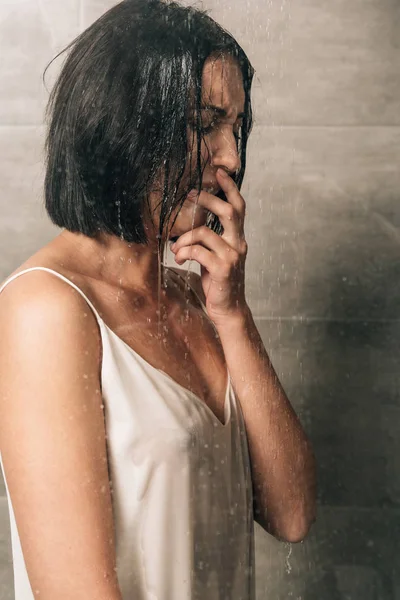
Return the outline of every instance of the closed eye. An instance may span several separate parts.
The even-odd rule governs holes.
[[[211,124],[206,127],[201,128],[201,132],[206,135],[210,134],[214,128],[218,123],[218,121],[213,121]],[[235,138],[236,142],[238,142],[242,139],[239,131],[233,131],[233,134]]]

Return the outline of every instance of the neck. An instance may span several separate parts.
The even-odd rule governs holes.
[[[65,248],[69,248],[67,253],[71,256],[79,271],[94,278],[99,279],[113,287],[121,289],[127,292],[138,293],[147,298],[149,302],[158,302],[158,294],[160,289],[161,300],[164,290],[166,267],[160,263],[162,257],[158,255],[158,250],[155,244],[149,242],[148,246],[126,242],[114,236],[103,233],[96,238],[90,238],[82,234],[64,230],[57,239],[58,243]]]

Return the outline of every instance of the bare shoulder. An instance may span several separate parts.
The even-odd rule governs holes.
[[[41,270],[34,270],[23,274],[10,281],[6,278],[7,283],[0,294],[0,329],[2,333],[0,344],[3,348],[13,348],[26,361],[39,361],[38,368],[42,368],[43,353],[59,348],[64,354],[64,358],[72,368],[73,358],[76,354],[77,345],[82,344],[97,358],[97,370],[100,375],[101,355],[101,334],[95,317],[83,296],[72,286],[54,274]],[[22,268],[18,268],[13,274],[19,273]]]
[[[206,304],[206,300],[202,286],[201,280],[201,276],[195,272],[190,271],[190,277],[189,281],[191,286],[200,298],[204,305]],[[184,278],[188,275],[188,270],[175,267],[169,267]]]
[[[59,277],[46,271],[36,270],[24,273],[9,281],[12,276],[20,273],[25,268],[19,267],[0,284],[7,283],[0,294],[0,318],[4,323],[9,317],[14,317],[19,320],[28,321],[36,315],[38,317],[48,315],[47,319],[51,319],[53,315],[58,318],[58,322],[61,326],[60,318],[67,322],[62,325],[68,325],[68,320],[76,320],[79,316],[86,317],[88,306],[85,300],[78,291]]]
[[[99,344],[95,329],[98,325],[84,299],[72,286],[46,271],[36,270],[24,274],[9,282],[0,295],[0,442],[3,464],[30,582],[43,598],[56,598],[62,588],[64,596],[82,600],[90,595],[94,597],[122,598],[117,589],[112,507],[107,465],[106,437],[99,372]]]

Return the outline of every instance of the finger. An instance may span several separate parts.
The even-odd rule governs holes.
[[[241,234],[242,229],[242,225],[240,216],[231,204],[222,200],[214,195],[202,190],[197,197],[188,197],[187,199],[195,204],[198,204],[211,212],[218,217],[224,229],[224,235],[233,240],[237,236]]]
[[[215,259],[215,255],[209,250],[202,246],[198,245],[192,246],[186,246],[180,249],[179,258],[175,256],[175,259],[178,264],[182,264],[188,260],[194,260],[200,264],[204,268],[213,276],[218,270],[218,264]]]
[[[219,168],[216,173],[218,182],[225,194],[229,202],[235,209],[240,216],[244,220],[246,208],[246,203],[233,179],[226,173],[223,169]]]
[[[204,247],[212,251],[217,255],[223,257],[225,254],[228,247],[229,247],[224,239],[206,226],[201,226],[185,233],[180,236],[175,244],[170,248],[177,258],[177,252],[186,247],[189,247],[194,244],[203,244]]]

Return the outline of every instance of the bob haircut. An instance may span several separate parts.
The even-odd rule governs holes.
[[[247,139],[252,127],[252,115],[250,93],[254,70],[245,53],[232,36],[203,11],[164,0],[124,0],[109,10],[78,36],[48,64],[43,74],[58,56],[72,47],[50,95],[44,118],[50,121],[46,135],[45,148],[46,169],[44,186],[45,208],[52,222],[58,226],[94,238],[100,231],[113,234],[128,242],[148,245],[148,240],[142,219],[144,202],[150,212],[149,196],[163,170],[159,231],[157,235],[159,252],[163,238],[165,222],[169,223],[171,213],[177,206],[181,207],[190,189],[202,187],[201,142],[204,138],[200,110],[203,66],[208,57],[230,55],[236,59],[241,70],[245,95],[245,114],[237,141],[242,168],[233,177],[240,190],[245,171]],[[197,170],[183,190],[178,190],[188,159],[187,124],[193,114],[197,145]],[[209,211],[206,225],[220,235],[223,230],[218,218]],[[226,200],[222,190],[218,197]]]

